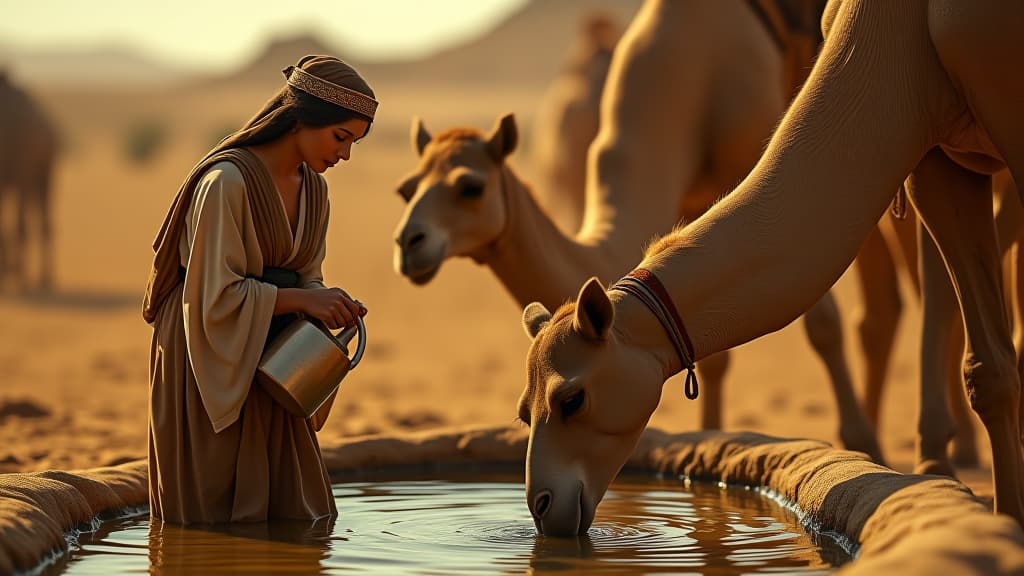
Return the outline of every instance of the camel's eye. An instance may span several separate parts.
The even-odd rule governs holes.
[[[468,183],[461,186],[459,192],[459,197],[465,199],[476,199],[482,197],[484,190],[484,186],[476,183]]]
[[[560,404],[563,418],[567,418],[578,412],[583,405],[585,397],[585,391],[581,389],[572,395],[564,400],[562,400]]]

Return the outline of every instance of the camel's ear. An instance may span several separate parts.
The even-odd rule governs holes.
[[[426,146],[432,139],[432,137],[425,127],[421,119],[418,116],[413,118],[410,135],[414,150],[421,157]]]
[[[539,302],[532,302],[524,308],[522,320],[524,329],[531,339],[535,338],[539,332],[551,319],[551,314],[543,304]]]
[[[518,140],[518,131],[514,115],[512,114],[507,114],[500,119],[490,137],[487,143],[487,148],[488,152],[495,161],[499,163],[503,162],[505,158],[515,150]]]
[[[400,197],[407,203],[411,201],[417,190],[419,180],[416,175],[412,175],[404,180],[398,187],[397,191]]]
[[[574,328],[585,337],[592,340],[601,341],[606,339],[612,325],[614,317],[614,310],[605,289],[597,277],[591,277],[581,289],[577,298],[574,320]]]

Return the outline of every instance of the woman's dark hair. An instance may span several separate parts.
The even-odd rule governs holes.
[[[240,129],[223,139],[211,153],[226,149],[264,144],[282,137],[297,125],[319,127],[340,123],[353,119],[362,119],[372,125],[373,118],[323,100],[287,84],[265,104],[261,110]],[[296,67],[327,81],[361,93],[371,98],[375,97],[374,92],[352,67],[337,58],[325,56],[306,56],[300,60]]]

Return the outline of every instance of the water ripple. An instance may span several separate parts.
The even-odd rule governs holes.
[[[92,534],[83,534],[70,557],[54,569],[70,574],[161,571],[215,574],[235,571],[285,573],[385,574],[396,573],[444,574],[509,572],[543,574],[575,569],[588,574],[632,572],[663,573],[684,570],[711,571],[722,574],[825,573],[849,557],[831,540],[803,530],[797,514],[754,491],[699,484],[684,486],[681,481],[632,478],[612,484],[586,537],[568,539],[539,537],[526,506],[522,477],[490,476],[473,480],[403,480],[380,482],[352,482],[333,486],[340,516],[331,523],[274,523],[201,530],[148,524],[144,517],[108,523]]]

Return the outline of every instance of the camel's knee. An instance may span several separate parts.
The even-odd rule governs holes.
[[[965,387],[971,407],[985,423],[1007,416],[1007,411],[1017,411],[1020,396],[1019,379],[1014,358],[1007,358],[1001,361],[985,362],[979,360],[976,356],[968,355],[964,360],[963,370]]]
[[[805,331],[812,346],[820,355],[842,351],[843,339],[840,314],[831,292],[824,296],[810,309],[804,314],[803,319]]]

